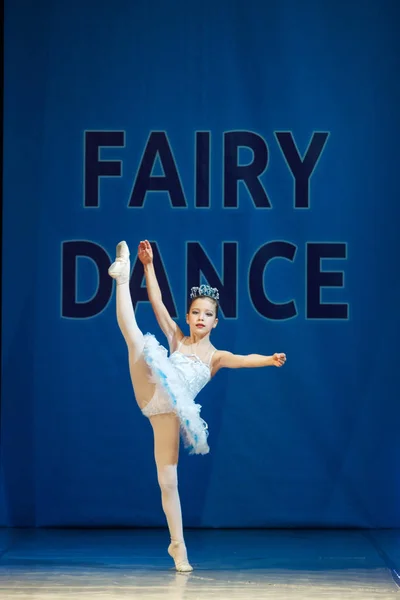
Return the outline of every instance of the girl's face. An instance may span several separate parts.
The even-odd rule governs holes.
[[[203,337],[211,332],[212,329],[216,327],[218,320],[216,317],[216,307],[215,302],[207,298],[197,298],[192,304],[187,315],[186,319],[191,331],[197,335]]]

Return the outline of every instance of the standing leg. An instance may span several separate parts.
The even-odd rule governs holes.
[[[117,247],[117,254],[115,262],[111,265],[108,272],[110,276],[116,279],[116,303],[117,321],[128,348],[130,374],[135,395],[139,407],[142,408],[147,404],[154,394],[155,388],[155,384],[150,381],[150,370],[143,357],[144,337],[137,324],[134,312],[129,288],[130,270],[129,249],[125,241],[121,241]]]
[[[193,571],[188,561],[186,548],[183,535],[183,531],[181,507],[178,489],[177,467],[179,451],[179,439],[180,429],[179,420],[173,412],[167,414],[155,415],[150,418],[154,434],[154,448],[158,480],[161,489],[162,505],[167,521],[171,539],[168,551],[174,560],[176,569],[183,572]]]

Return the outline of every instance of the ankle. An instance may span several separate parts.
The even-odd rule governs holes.
[[[175,539],[171,538],[171,544],[176,545],[185,545],[185,543],[183,539]]]

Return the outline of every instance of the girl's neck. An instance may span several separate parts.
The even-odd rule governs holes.
[[[210,335],[209,332],[206,336],[202,337],[198,337],[194,334],[192,333],[185,339],[192,345],[201,346],[205,346],[210,345]]]

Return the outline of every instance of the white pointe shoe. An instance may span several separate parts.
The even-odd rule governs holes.
[[[130,254],[128,246],[125,241],[121,241],[117,246],[116,251],[116,258],[108,270],[108,274],[117,281],[117,285],[124,283],[129,282],[130,274],[130,259],[129,261]]]
[[[176,570],[180,572],[189,572],[193,570],[193,567],[189,563],[187,557],[187,553],[185,545],[183,541],[171,541],[168,550],[169,555],[174,559],[175,565]]]

